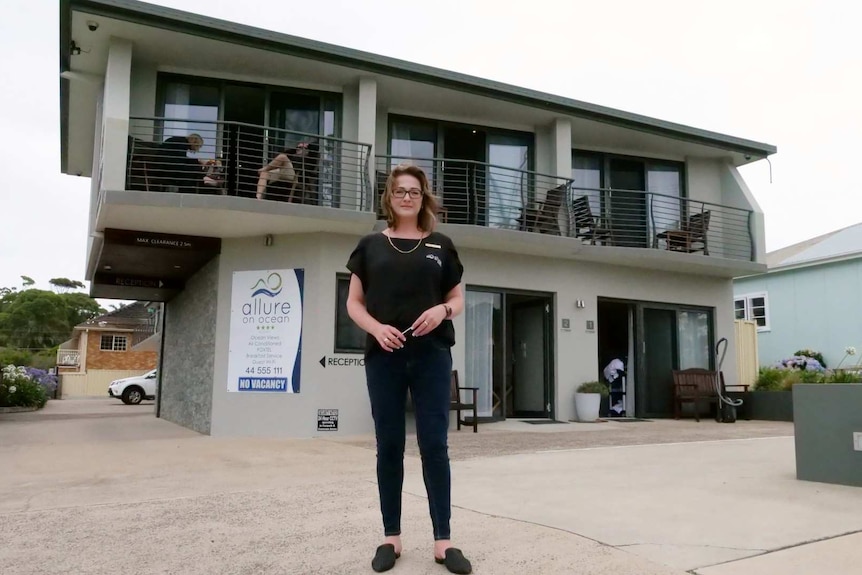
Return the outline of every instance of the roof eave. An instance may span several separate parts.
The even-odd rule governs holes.
[[[519,87],[312,40],[265,30],[133,0],[61,0],[61,72],[69,69],[68,49],[70,38],[72,9],[208,38],[345,66],[365,71],[451,88],[461,91],[602,122],[609,124],[762,158],[777,152],[777,148],[772,145],[717,133]],[[68,125],[68,82],[61,79],[61,133],[64,108]]]
[[[862,258],[862,249],[856,251],[827,257],[780,265],[767,270],[767,273],[775,273],[789,271],[797,269],[811,267],[833,263],[835,263]]]

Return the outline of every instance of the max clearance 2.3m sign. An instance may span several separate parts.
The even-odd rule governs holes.
[[[232,284],[228,370],[228,392],[241,392],[299,393],[302,334],[304,269],[287,269],[285,270],[245,271],[233,273]]]

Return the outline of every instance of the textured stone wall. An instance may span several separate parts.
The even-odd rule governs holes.
[[[219,258],[217,257],[206,265],[186,283],[185,290],[167,304],[164,328],[164,354],[162,370],[160,417],[204,434],[209,434],[211,427],[218,278]]]

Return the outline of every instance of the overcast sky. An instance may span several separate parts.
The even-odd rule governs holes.
[[[323,0],[292,2],[265,0],[160,0],[153,3],[487,78],[714,131],[776,145],[780,152],[772,158],[772,184],[765,160],[741,170],[765,214],[767,250],[773,250],[839,228],[862,222],[862,184],[851,172],[862,162],[862,43],[860,3],[847,0],[650,0],[605,0],[455,1]],[[52,276],[83,280],[90,180],[59,174],[58,31],[58,0],[3,0],[0,24],[1,69],[6,82],[0,92],[0,286],[20,286],[20,275],[32,276],[43,289]]]

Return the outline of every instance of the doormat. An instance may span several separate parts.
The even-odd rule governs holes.
[[[652,420],[639,418],[619,417],[620,418],[613,417],[615,418],[604,418],[605,421],[612,422],[652,422]]]
[[[545,419],[541,420],[521,420],[525,423],[538,425],[541,424],[566,424],[569,422],[554,420]]]

